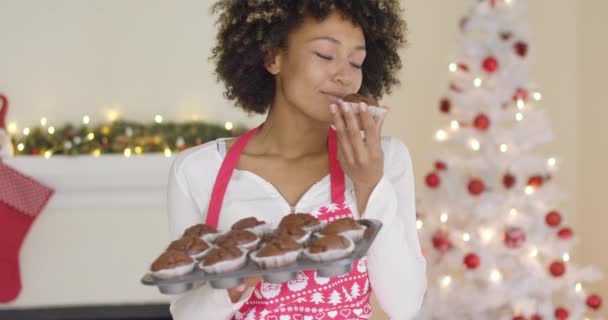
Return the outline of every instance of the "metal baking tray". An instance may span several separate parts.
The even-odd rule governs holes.
[[[244,281],[244,277],[248,276],[261,275],[266,282],[275,283],[281,283],[294,279],[299,271],[306,270],[316,270],[320,277],[333,277],[349,273],[352,269],[353,262],[364,256],[374,240],[382,226],[381,221],[370,219],[361,219],[356,221],[367,227],[363,239],[356,243],[354,252],[349,256],[338,260],[327,262],[315,262],[308,259],[301,254],[296,263],[284,267],[268,269],[260,269],[249,257],[246,266],[236,271],[217,274],[208,274],[201,270],[197,265],[195,269],[192,273],[182,276],[170,279],[159,279],[148,273],[141,280],[142,285],[157,286],[160,292],[164,294],[178,294],[190,290],[194,287],[209,283],[213,288],[220,289],[225,289],[235,287],[241,285]]]

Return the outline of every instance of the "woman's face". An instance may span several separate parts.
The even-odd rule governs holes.
[[[361,67],[366,56],[365,45],[365,38],[362,29],[336,13],[332,13],[325,20],[318,22],[308,17],[301,26],[289,34],[286,51],[280,51],[267,69],[277,77],[277,91],[274,95],[280,95],[284,103],[296,108],[310,118],[327,123],[331,121],[330,105],[346,95],[358,92],[362,82],[362,72]]]

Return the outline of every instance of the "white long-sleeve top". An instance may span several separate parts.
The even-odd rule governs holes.
[[[410,319],[416,314],[420,307],[426,288],[426,261],[421,252],[417,232],[413,173],[410,155],[405,145],[395,138],[383,137],[381,142],[384,153],[384,175],[371,194],[362,218],[381,220],[383,226],[367,254],[367,268],[371,286],[380,306],[391,319]],[[168,214],[171,241],[179,238],[188,227],[205,221],[206,213],[214,183],[225,153],[225,139],[219,139],[187,150],[179,154],[174,161],[169,174],[168,197]],[[240,219],[252,216],[276,225],[292,208],[274,186],[259,176],[249,171],[235,169],[226,192],[219,220],[218,230],[229,230],[231,225]],[[252,290],[247,290],[238,303],[232,303],[226,291],[213,288],[209,285],[204,285],[172,298],[170,310],[174,320],[229,319],[251,295]],[[309,212],[330,203],[330,180],[328,175],[309,188],[295,206],[295,212]],[[360,218],[356,203],[353,182],[346,176],[346,199],[355,218]]]

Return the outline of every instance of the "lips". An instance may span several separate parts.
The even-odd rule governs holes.
[[[328,97],[332,103],[338,102],[338,100],[339,100],[345,96],[347,95],[343,93],[333,92],[327,92],[321,91],[322,93]]]

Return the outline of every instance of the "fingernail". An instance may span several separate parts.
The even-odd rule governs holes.
[[[360,103],[360,110],[363,112],[367,112],[367,105],[364,103]]]
[[[335,104],[331,104],[330,107],[331,114],[332,113],[336,113],[337,111],[337,106]]]
[[[351,109],[350,105],[348,104],[350,103],[343,103],[342,105],[344,113],[345,112],[349,112]]]

